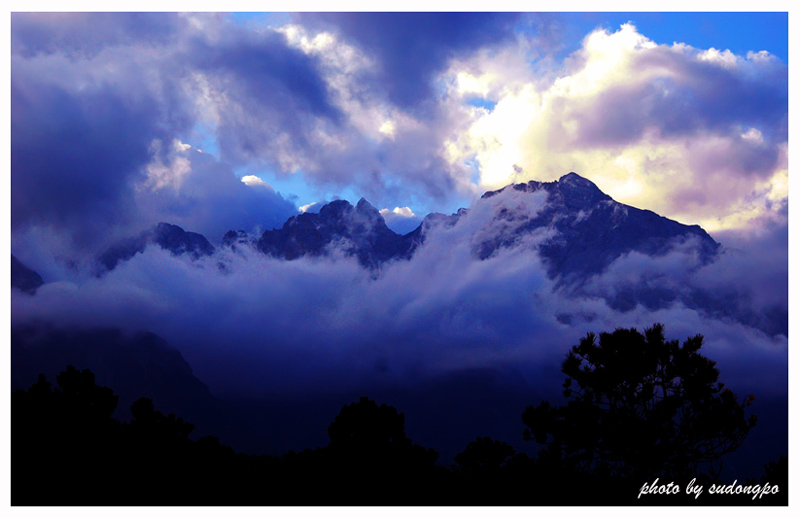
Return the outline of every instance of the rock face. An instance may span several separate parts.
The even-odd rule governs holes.
[[[388,228],[378,210],[362,198],[354,208],[348,201],[338,200],[323,206],[318,214],[305,213],[292,217],[280,229],[265,231],[258,243],[258,249],[266,254],[290,260],[303,256],[319,256],[339,252],[345,255],[355,256],[363,267],[372,268],[391,260],[410,258],[413,251],[411,240],[394,232]]]
[[[11,286],[31,295],[35,294],[37,289],[44,284],[43,280],[39,274],[22,263],[12,253],[11,258]]]
[[[238,246],[249,245],[254,245],[256,241],[251,241],[250,236],[243,230],[233,231],[235,230],[230,230],[222,237],[222,247],[230,247],[234,249]]]
[[[541,228],[550,228],[556,230],[555,236],[541,245],[539,252],[547,263],[549,275],[554,278],[581,280],[602,271],[623,254],[636,251],[649,256],[662,255],[678,245],[688,244],[696,249],[705,263],[712,259],[720,246],[699,225],[688,226],[660,216],[651,211],[639,209],[616,202],[597,188],[594,183],[574,173],[570,173],[553,182],[531,182],[513,185],[483,195],[482,199],[489,199],[509,189],[527,193],[547,192],[547,203],[539,213],[507,235],[498,235],[492,240],[484,243],[478,254],[483,260],[502,248],[513,246],[519,235],[529,233]]]
[[[149,244],[154,244],[178,256],[188,254],[194,259],[204,256],[212,255],[215,249],[203,235],[192,232],[188,232],[178,226],[163,222],[135,237],[124,240],[111,247],[99,257],[100,264],[107,270],[112,270],[122,261],[128,260],[137,254],[143,252]]]

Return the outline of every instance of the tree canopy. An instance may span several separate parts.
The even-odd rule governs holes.
[[[634,329],[617,329],[613,333],[589,334],[570,350],[562,365],[562,372],[568,376],[563,385],[567,405],[556,407],[547,402],[528,407],[523,415],[524,437],[546,445],[538,458],[554,467],[569,472],[646,480],[661,476],[695,476],[705,465],[712,475],[718,473],[722,456],[738,449],[756,422],[756,416],[745,416],[745,409],[754,399],[753,394],[741,401],[718,380],[719,372],[714,362],[701,354],[703,335],[687,338],[682,345],[676,340],[666,341],[662,324],[656,324],[642,333]]]

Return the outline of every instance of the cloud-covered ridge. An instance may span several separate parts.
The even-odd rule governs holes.
[[[11,300],[14,325],[32,321],[51,321],[58,325],[111,326],[154,331],[178,347],[199,375],[216,393],[306,393],[321,389],[346,391],[360,386],[415,383],[456,372],[492,366],[527,371],[543,365],[557,365],[565,350],[584,330],[647,326],[657,321],[666,323],[679,336],[701,332],[709,338],[709,354],[736,373],[752,362],[765,366],[765,379],[736,380],[743,384],[760,383],[780,394],[782,381],[766,374],[786,363],[786,327],[765,327],[764,322],[786,322],[786,299],[768,286],[752,283],[741,272],[765,261],[759,254],[726,252],[710,262],[697,242],[677,240],[671,248],[648,254],[632,250],[580,284],[564,284],[549,274],[543,244],[564,238],[554,224],[519,234],[518,229],[553,209],[559,200],[543,189],[507,189],[483,199],[454,216],[429,218],[424,224],[425,238],[410,259],[386,262],[377,273],[364,268],[345,241],[330,241],[328,253],[280,259],[261,252],[247,238],[203,256],[177,255],[150,245],[100,278],[87,277],[51,282],[40,288],[35,297],[15,293]],[[338,202],[324,207],[320,214],[336,210],[380,217],[375,209]],[[481,258],[482,245],[502,235],[517,238]],[[771,264],[775,282],[780,282],[781,270]],[[723,304],[730,296],[736,301],[732,308]],[[315,218],[319,214],[303,214],[294,218]]]

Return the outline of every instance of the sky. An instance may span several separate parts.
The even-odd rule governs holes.
[[[12,232],[43,226],[66,230],[76,245],[91,250],[105,245],[106,238],[164,220],[207,235],[215,243],[227,229],[262,230],[281,225],[288,216],[341,197],[354,203],[363,196],[384,212],[388,224],[400,233],[411,231],[428,212],[453,213],[485,192],[513,182],[554,180],[572,170],[591,180],[614,199],[714,231],[754,231],[766,221],[780,221],[788,192],[788,15],[784,13],[598,13],[312,14],[16,14],[11,29]]]
[[[34,297],[12,293],[11,324],[48,321],[61,325],[108,326],[155,331],[178,349],[216,395],[308,393],[389,384],[411,385],[444,374],[498,366],[535,379],[535,365],[557,366],[568,347],[587,332],[665,322],[668,339],[706,334],[708,350],[738,389],[786,394],[788,337],[684,307],[613,309],[606,301],[626,286],[655,279],[674,290],[706,289],[725,294],[756,314],[788,314],[788,14],[784,13],[299,13],[263,14],[85,13],[13,13],[10,37],[11,251],[47,281]],[[481,204],[480,195],[512,183],[555,180],[574,170],[615,200],[705,229],[726,248],[720,261],[701,266],[691,251],[678,249],[656,260],[631,254],[621,258],[577,296],[559,290],[531,249],[537,240],[477,262],[470,249],[475,237],[497,231],[492,215],[506,204],[536,213],[542,202],[500,196]],[[356,203],[362,196],[380,210],[390,228],[402,234],[415,229],[426,214],[472,208],[456,227],[439,229],[412,261],[389,265],[377,278],[346,257],[282,261],[253,252],[224,250],[196,263],[152,247],[102,277],[95,276],[94,261],[108,246],[163,221],[206,236],[215,246],[228,229],[241,229],[256,236],[295,215],[340,198]],[[555,318],[566,311],[573,316],[568,327]]]

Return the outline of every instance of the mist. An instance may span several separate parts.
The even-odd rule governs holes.
[[[682,340],[699,333],[705,335],[705,354],[719,363],[723,379],[735,390],[785,395],[789,377],[774,374],[787,371],[787,335],[767,332],[726,315],[688,307],[679,296],[667,306],[619,308],[612,303],[618,291],[652,284],[684,294],[700,290],[733,294],[749,303],[752,314],[787,307],[787,299],[772,289],[785,273],[756,248],[723,251],[715,262],[702,266],[689,245],[675,247],[669,254],[651,257],[633,252],[621,257],[579,290],[572,290],[549,278],[535,246],[554,235],[553,229],[536,232],[480,261],[474,249],[485,239],[511,231],[547,206],[544,193],[530,194],[509,190],[476,203],[454,222],[427,223],[426,240],[410,260],[390,262],[377,271],[366,270],[342,250],[331,249],[329,256],[288,261],[269,257],[248,246],[219,247],[214,255],[196,260],[175,256],[153,245],[99,278],[76,266],[60,279],[49,278],[34,296],[12,292],[12,325],[43,321],[66,327],[111,327],[155,332],[176,347],[216,396],[268,396],[350,391],[391,386],[411,386],[476,369],[511,370],[535,387],[542,369],[556,374],[567,350],[588,332],[611,331],[619,327],[646,328],[657,322],[665,323],[668,338]],[[770,267],[772,285],[744,273]],[[504,208],[518,215],[516,219],[493,217]]]

